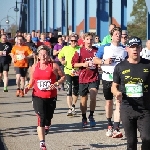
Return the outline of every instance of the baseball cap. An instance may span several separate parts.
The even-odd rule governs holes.
[[[131,47],[129,46],[136,45],[141,46],[142,44],[142,42],[140,38],[136,37],[130,37],[127,41],[127,42],[126,46]]]

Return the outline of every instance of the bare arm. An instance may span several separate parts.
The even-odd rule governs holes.
[[[53,55],[56,56],[58,55],[61,49],[60,50],[56,51],[58,50],[53,50]]]
[[[61,84],[65,82],[66,78],[65,79],[65,75],[61,68],[60,68],[58,64],[54,63],[53,65],[53,69],[54,73],[58,76],[60,76],[60,80],[59,78],[58,82],[54,83],[54,84],[58,85],[56,84]]]
[[[30,77],[29,86],[28,84],[29,88],[32,88],[34,83],[33,72],[34,74],[35,68],[37,64],[33,64],[33,65],[30,71]]]

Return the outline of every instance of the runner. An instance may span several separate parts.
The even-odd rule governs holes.
[[[8,80],[9,64],[11,63],[11,59],[10,55],[12,47],[11,43],[7,42],[7,38],[5,34],[3,34],[1,35],[0,50],[0,82],[2,79],[2,73],[3,75],[4,80],[3,78],[4,84],[4,90],[2,91],[7,92],[8,92],[8,87],[7,89],[8,84]]]
[[[63,71],[64,69],[64,65],[62,65],[58,58],[58,55],[60,51],[61,51],[64,46],[64,44],[61,36],[59,36],[58,39],[58,43],[54,46],[53,50],[53,54],[55,62],[60,66]],[[58,88],[61,89],[64,91],[65,91],[64,84],[64,82],[61,87]],[[59,77],[58,78],[59,80]]]
[[[32,42],[31,37],[32,39],[31,34],[28,33],[26,36],[26,40],[25,45],[26,45],[32,50],[33,54],[33,58],[28,59],[28,68],[29,76],[27,72],[26,79],[26,84],[24,85],[27,85],[29,80],[31,69],[33,64],[36,63],[36,55],[35,57],[36,51],[36,47],[35,43]]]
[[[55,107],[54,104],[55,99],[57,95],[57,86],[65,81],[65,76],[64,74],[58,65],[50,60],[49,53],[49,48],[46,46],[40,46],[37,50],[39,61],[38,63],[33,65],[32,67],[32,71],[30,80],[29,84],[26,89],[25,87],[25,92],[26,94],[29,90],[29,89],[33,87],[32,97],[34,110],[38,117],[38,125],[37,129],[38,135],[40,142],[40,149],[42,150],[46,150],[45,139],[45,126],[50,126],[50,122],[54,112]],[[60,76],[60,80],[56,81],[56,79],[58,75]]]
[[[126,30],[122,30],[121,40],[121,44],[124,46],[126,46],[127,38],[128,40],[128,35]]]
[[[99,80],[98,66],[93,64],[93,56],[94,58],[97,51],[96,46],[94,49],[92,46],[93,38],[91,33],[85,33],[84,36],[85,37],[84,42],[85,46],[78,50],[75,54],[72,59],[72,66],[80,69],[79,72],[79,93],[81,97],[80,107],[82,114],[82,126],[83,128],[87,127],[87,119],[86,115],[87,107],[88,93],[90,93],[90,114],[88,118],[90,122],[90,126],[93,127],[96,125],[93,115],[95,110],[96,104],[96,97],[98,90],[99,84]]]
[[[75,107],[76,102],[77,102],[79,86],[79,79],[78,74],[76,70],[72,68],[72,63],[71,65],[72,58],[74,55],[74,53],[80,48],[77,45],[77,40],[75,36],[71,36],[70,42],[71,40],[71,45],[69,46],[64,46],[61,51],[60,51],[58,55],[58,59],[59,59],[62,65],[64,65],[64,71],[66,76],[67,92],[67,102],[69,109],[67,115],[67,116],[71,116],[76,114]],[[72,91],[72,85],[73,87],[73,94]],[[65,57],[65,61],[64,59]]]
[[[114,24],[110,24],[109,27],[109,34],[108,35],[104,37],[103,42],[102,40],[101,45],[105,45],[106,44],[111,43],[111,39],[112,41],[111,36],[111,30],[117,26]]]
[[[140,51],[140,56],[143,58],[150,60],[150,40],[147,40],[146,45],[146,47],[142,49],[141,53]]]
[[[127,55],[127,54],[124,48],[120,43],[121,37],[121,28],[117,27],[116,26],[113,30],[112,28],[110,35],[111,33],[112,42],[103,46],[100,47],[94,59],[94,63],[97,64],[101,65],[101,68],[103,72],[102,76],[103,90],[104,96],[106,100],[105,110],[106,112],[106,117],[108,121],[108,129],[106,133],[106,136],[116,138],[120,138],[123,136],[119,129],[120,121],[120,103],[116,103],[116,108],[114,112],[114,127],[111,120],[113,112],[113,95],[111,92],[111,87],[113,79],[113,74],[114,68],[117,64],[123,60],[124,60]],[[114,132],[113,130],[114,128]]]
[[[24,97],[24,93],[25,79],[27,71],[28,65],[28,59],[32,58],[33,57],[32,52],[28,46],[24,46],[24,37],[22,36],[17,36],[17,45],[14,46],[11,52],[12,60],[12,61],[14,64],[16,75],[16,79],[17,89],[16,96]],[[21,81],[21,85],[20,83]]]
[[[101,42],[99,36],[97,34],[94,39],[94,42],[92,46],[96,46],[94,47],[99,48],[101,46]]]
[[[115,68],[113,78],[112,90],[113,94],[120,103],[121,101],[121,108],[120,110],[122,123],[124,128],[125,134],[127,138],[127,150],[137,150],[137,128],[140,133],[140,135],[142,142],[141,150],[149,150],[150,148],[150,127],[149,123],[150,117],[150,84],[150,61],[142,58],[140,58],[140,54],[142,43],[140,38],[136,37],[131,37],[127,42],[127,47],[126,49],[128,53],[129,58],[126,60],[118,64]],[[119,85],[121,87],[119,91],[118,89]]]

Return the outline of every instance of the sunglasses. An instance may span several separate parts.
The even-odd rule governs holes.
[[[123,36],[120,38],[127,39],[127,36]]]
[[[72,42],[77,42],[77,40],[69,40]]]

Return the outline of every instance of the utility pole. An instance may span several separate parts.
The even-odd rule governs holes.
[[[66,0],[66,35],[69,35],[68,24],[68,0]]]
[[[42,32],[44,32],[44,0],[43,1],[43,5],[42,3],[43,8],[41,9],[43,10],[42,13],[43,11],[42,18]]]

